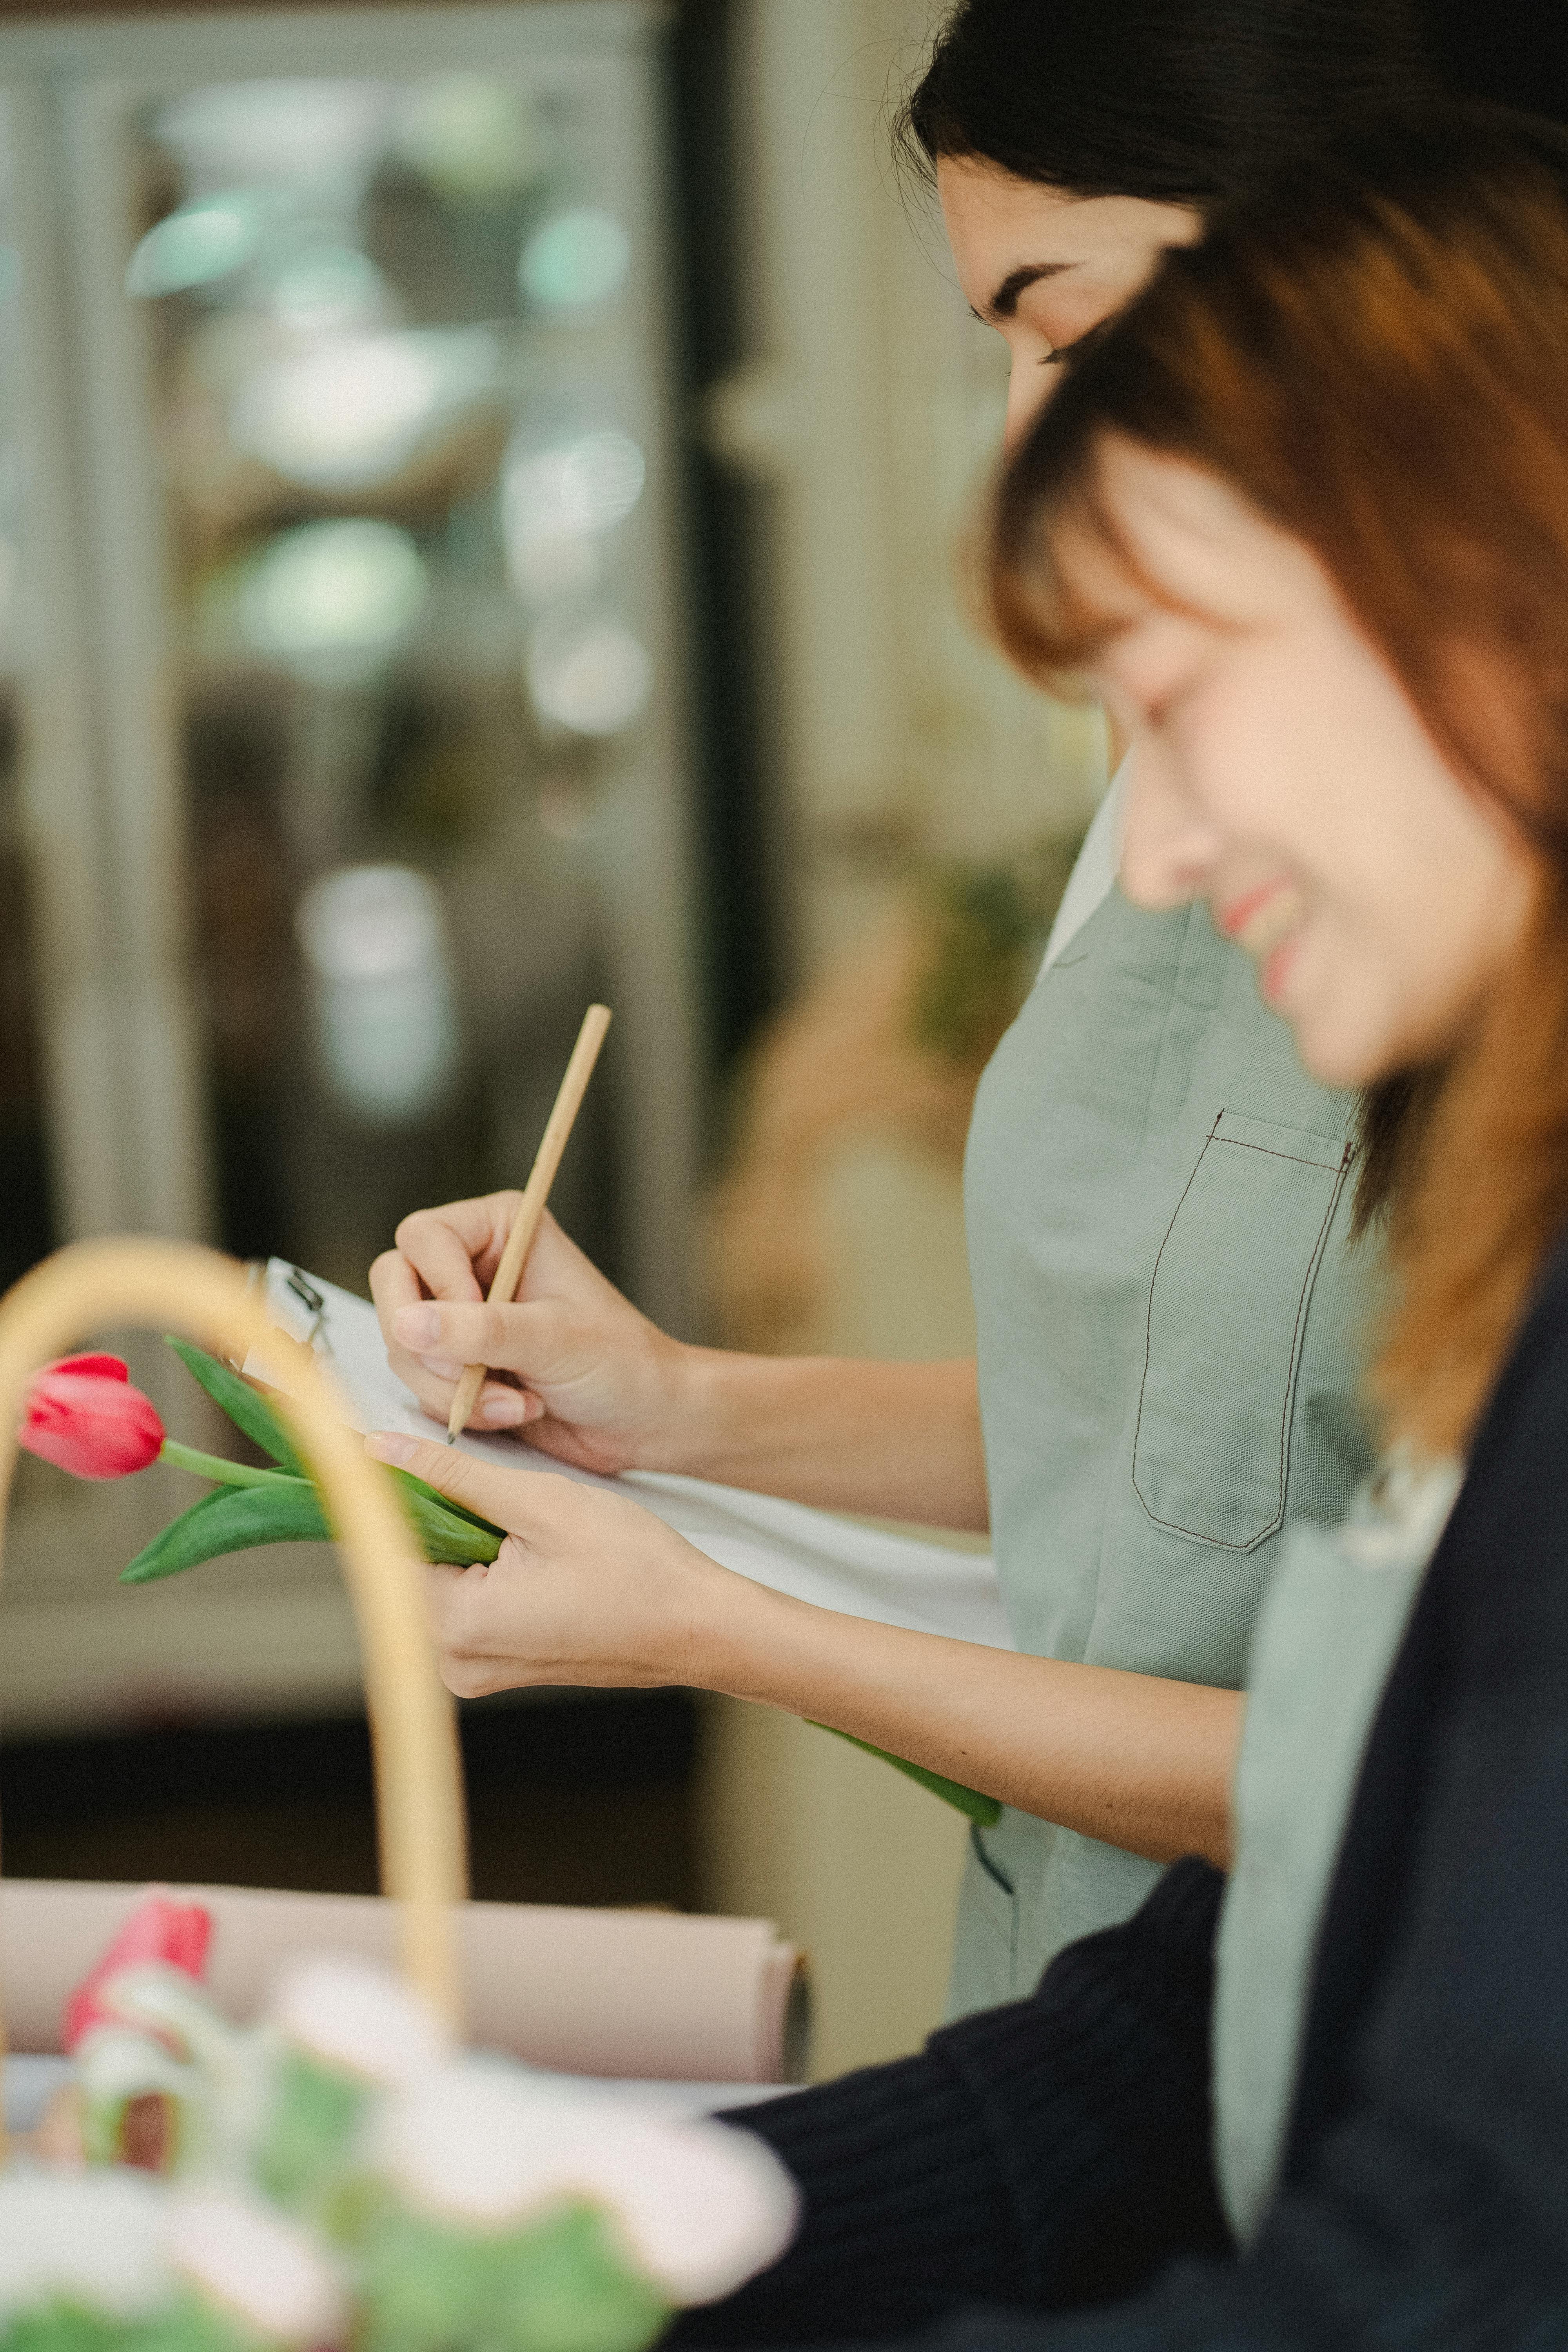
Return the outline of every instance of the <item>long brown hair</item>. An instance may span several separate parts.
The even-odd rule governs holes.
[[[1468,1035],[1440,1070],[1397,1074],[1371,1091],[1364,1128],[1363,1203],[1387,1203],[1398,1294],[1373,1376],[1392,1432],[1436,1451],[1463,1447],[1500,1369],[1546,1255],[1568,1221],[1568,138],[1548,126],[1486,107],[1436,106],[1365,118],[1218,219],[1202,244],[1169,255],[1150,288],[1075,363],[1003,479],[994,512],[989,588],[995,629],[1016,661],[1037,677],[1083,666],[1105,637],[1109,622],[1079,597],[1056,553],[1066,526],[1090,529],[1131,562],[1099,490],[1101,436],[1113,433],[1214,471],[1315,552],[1459,779],[1503,809],[1535,855],[1540,877],[1530,930]]]

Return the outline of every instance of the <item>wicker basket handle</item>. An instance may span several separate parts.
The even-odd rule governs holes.
[[[26,1388],[38,1367],[105,1328],[138,1324],[177,1328],[197,1343],[242,1361],[249,1354],[278,1364],[277,1402],[326,1499],[357,1623],[374,1753],[383,1890],[401,1905],[402,1964],[408,1978],[460,2031],[460,1997],[454,1906],[466,1894],[465,1814],[454,1706],[439,1678],[426,1619],[422,1564],[389,1482],[364,1455],[360,1436],[348,1426],[329,1374],[291,1348],[285,1369],[276,1333],[240,1267],[217,1253],[190,1244],[142,1238],[74,1244],[36,1267],[0,1303],[0,1520],[9,1493]]]

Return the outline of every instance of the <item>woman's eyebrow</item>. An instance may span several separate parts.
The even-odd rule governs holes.
[[[1011,319],[1015,315],[1019,297],[1033,284],[1061,273],[1078,265],[1066,262],[1041,262],[1019,266],[1004,278],[992,296],[983,315],[988,320]]]

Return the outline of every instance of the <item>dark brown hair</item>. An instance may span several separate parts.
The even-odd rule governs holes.
[[[1540,877],[1531,930],[1469,1035],[1440,1073],[1402,1074],[1372,1092],[1366,1138],[1376,1182],[1392,1189],[1391,1232],[1400,1296],[1374,1376],[1394,1430],[1436,1450],[1464,1444],[1507,1349],[1547,1250],[1568,1221],[1568,138],[1550,126],[1489,108],[1447,106],[1364,118],[1219,217],[1202,244],[1170,254],[1146,292],[1075,362],[1003,479],[994,511],[989,594],[998,635],[1032,675],[1054,675],[1090,659],[1108,623],[1080,599],[1058,556],[1066,526],[1089,529],[1127,559],[1100,491],[1101,439],[1114,434],[1215,472],[1311,550],[1397,677],[1455,774],[1505,811],[1536,854]]]
[[[1376,101],[1391,90],[1439,92],[1441,82],[1417,0],[958,0],[934,34],[928,58],[894,121],[896,152],[910,175],[929,178],[939,157],[984,159],[1016,177],[1089,196],[1120,195],[1206,207],[1254,187],[1285,152],[1321,140],[1326,123],[1349,108]]]

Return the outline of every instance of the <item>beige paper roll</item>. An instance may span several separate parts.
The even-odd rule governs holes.
[[[621,1910],[471,1903],[459,1908],[459,1939],[471,2045],[502,2049],[529,2063],[574,2074],[707,2082],[763,2083],[802,2080],[805,2056],[805,1980],[799,1956],[767,1921]],[[281,1964],[300,1953],[337,1952],[396,1965],[395,1908],[380,1897],[286,1893],[195,1885],[158,1889],[208,1908],[215,1923],[207,1980],[221,2010],[241,2021],[259,2013]],[[147,1888],[115,1884],[14,1880],[0,1885],[0,1981],[5,1985],[11,2048],[25,2053],[58,2052],[66,1996],[95,1965]]]

